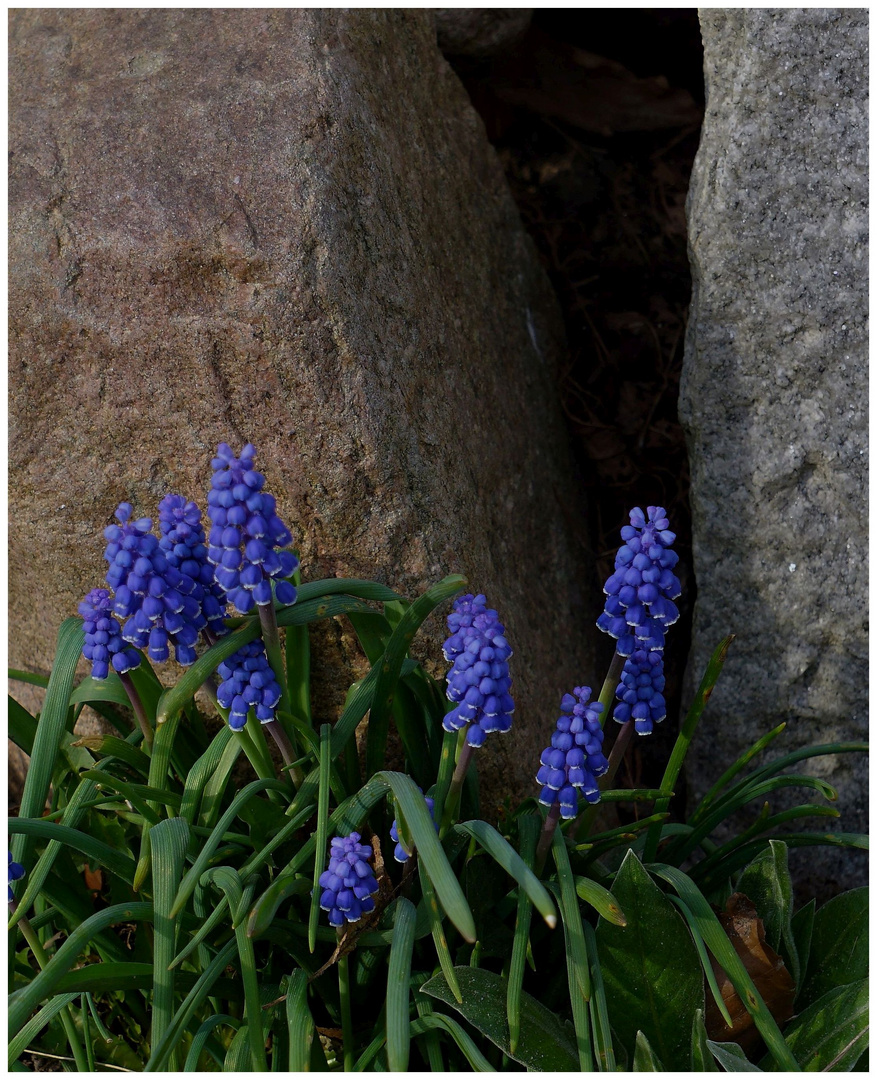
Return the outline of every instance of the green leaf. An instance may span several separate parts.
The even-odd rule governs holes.
[[[508,873],[513,877],[524,890],[549,927],[553,929],[557,924],[557,912],[549,894],[541,882],[505,838],[495,829],[486,822],[478,820],[462,823],[457,827],[476,839],[484,850]]]
[[[412,1021],[410,1026],[412,1036],[430,1033],[437,1030],[449,1035],[459,1048],[475,1071],[496,1071],[480,1051],[475,1043],[462,1026],[450,1017],[435,1012]]]
[[[590,966],[592,993],[592,1015],[596,1063],[599,1071],[612,1072],[617,1070],[611,1027],[608,1017],[608,1008],[600,963],[595,931],[589,923],[583,921],[582,928],[584,932]]]
[[[834,988],[859,981],[868,975],[869,946],[868,929],[869,891],[867,885],[836,896],[817,909],[814,917],[809,957],[804,985],[795,1005],[800,1011]]]
[[[467,579],[459,575],[450,575],[428,590],[405,610],[388,643],[380,664],[378,677],[374,689],[367,735],[366,758],[366,772],[370,775],[378,771],[384,763],[389,719],[397,684],[401,674],[403,661],[417,631],[424,620],[439,604],[458,593],[467,585]]]
[[[229,1025],[234,1032],[240,1028],[240,1021],[226,1014],[218,1014],[210,1017],[202,1023],[193,1037],[184,1066],[184,1072],[193,1072],[198,1071],[198,1065],[201,1054],[214,1028],[220,1025]]]
[[[653,1050],[647,1038],[642,1031],[636,1031],[633,1061],[633,1071],[665,1071],[663,1066]]]
[[[507,1015],[509,1027],[511,1052],[515,1053],[520,1035],[520,1006],[526,956],[529,944],[532,904],[525,890],[519,889],[512,953],[509,968],[507,991]],[[521,853],[526,865],[531,868],[534,862],[537,839],[542,826],[541,816],[527,813],[518,818],[518,831]],[[461,999],[457,991],[457,1001]]]
[[[388,1063],[391,1071],[402,1072],[408,1071],[410,1045],[409,988],[416,916],[414,905],[404,898],[399,898],[396,908],[394,924],[394,935],[390,950],[387,979],[386,1014],[386,1043]]]
[[[130,884],[133,880],[134,872],[134,864],[133,859],[90,835],[68,826],[36,818],[9,818],[8,825],[8,833],[14,837],[21,835],[56,841],[86,855],[91,861],[99,863]]]
[[[815,899],[812,899],[792,917],[791,924],[799,959],[800,970],[802,978],[798,983],[796,989],[796,1002],[800,999],[801,992],[804,988],[803,978],[807,973],[816,908]]]
[[[60,980],[76,962],[82,950],[95,933],[120,922],[152,921],[152,904],[134,902],[130,904],[120,904],[101,910],[89,918],[72,932],[55,953],[48,964],[21,992],[10,1005],[8,1012],[8,1024],[11,1031],[19,1031],[33,1009],[41,1002],[52,996]]]
[[[319,755],[319,781],[318,810],[315,843],[315,861],[313,879],[314,886],[311,899],[308,927],[308,943],[310,952],[313,953],[316,945],[316,933],[320,912],[320,902],[321,890],[318,884],[321,875],[327,864],[326,857],[328,838],[328,821],[330,781],[331,724],[322,724],[320,730]]]
[[[617,901],[610,891],[589,878],[576,876],[575,880],[577,894],[598,912],[600,916],[617,926],[622,927],[627,926],[627,920]]]
[[[71,705],[94,702],[107,702],[116,704],[131,709],[131,701],[121,681],[115,672],[111,671],[105,680],[96,680],[88,675],[72,692],[68,701]]]
[[[708,1047],[714,1058],[722,1067],[725,1072],[748,1071],[761,1071],[759,1067],[749,1061],[743,1050],[736,1042],[716,1042],[708,1039]]]
[[[307,975],[302,969],[296,969],[290,976],[287,988],[286,1015],[289,1038],[289,1057],[288,1068],[291,1073],[310,1071],[311,1046],[315,1031],[315,1025],[307,1004]]]
[[[695,1012],[704,1008],[703,978],[697,950],[684,921],[632,852],[628,852],[615,879],[612,892],[627,917],[627,926],[622,928],[601,918],[597,927],[597,937],[611,1024],[629,1049],[633,1049],[638,1030],[642,1032],[668,1070],[686,1070],[690,1061],[690,1034]]]
[[[161,820],[151,831],[150,840],[153,864],[154,900],[154,939],[153,952],[154,976],[151,1041],[156,1044],[170,1025],[174,1009],[174,971],[169,968],[175,952],[176,923],[170,916],[170,910],[185,864],[185,855],[189,840],[189,827],[184,817]],[[176,1064],[172,1054],[168,1071],[176,1071]]]
[[[770,840],[768,847],[744,869],[738,881],[736,891],[743,893],[751,900],[764,925],[766,942],[782,956],[796,986],[800,984],[801,973],[797,950],[791,926],[793,899],[791,879],[788,868],[788,847],[781,841]]]
[[[377,774],[373,779],[387,784],[393,792],[400,811],[404,818],[439,900],[447,915],[467,942],[474,943],[476,936],[474,920],[456,875],[450,866],[435,830],[435,826],[422,794],[410,778],[400,773],[384,771]]]
[[[19,811],[20,818],[39,818],[44,811],[57,756],[66,730],[71,687],[84,642],[83,621],[76,616],[62,622],[58,633],[56,653],[33,743],[33,751],[24,782]],[[34,845],[29,834],[20,833],[12,839],[11,850],[14,861],[28,866],[32,860],[28,857]]]
[[[50,1021],[79,995],[72,993],[65,993],[54,996],[11,1040],[8,1049],[8,1066],[11,1068],[30,1043]]]
[[[533,1071],[556,1072],[577,1072],[579,1068],[579,1055],[568,1028],[564,1026],[557,1016],[529,994],[521,992],[520,1036],[514,1053],[511,1048],[506,1013],[506,982],[502,977],[485,969],[457,966],[455,972],[463,997],[462,1003],[457,1002],[443,974],[437,974],[420,988],[422,992],[438,999],[455,1009],[473,1026],[511,1058]]]
[[[784,1033],[787,1043],[804,1071],[850,1071],[867,1048],[869,1035],[868,978],[831,989],[793,1019],[787,1026]],[[776,1068],[769,1057],[762,1064],[766,1071]]]
[[[448,947],[443,925],[443,920],[434,889],[424,866],[420,863],[418,870],[423,896],[423,901],[429,916],[431,932],[441,968],[458,1002],[462,1000],[461,994],[454,972],[453,960]]]
[[[691,1072],[717,1071],[715,1060],[709,1048],[708,1039],[703,1017],[703,1011],[697,1009],[692,1023],[691,1042]]]
[[[33,745],[37,729],[37,720],[15,699],[9,694],[8,699],[8,734],[13,741],[25,754],[32,755]]]
[[[555,827],[552,838],[552,851],[557,871],[561,918],[564,935],[565,956],[568,988],[581,1070],[592,1071],[593,1065],[590,1032],[590,1000],[591,996],[590,967],[579,905],[565,839],[560,829]]]
[[[727,975],[754,1022],[763,1039],[784,1071],[798,1071],[798,1066],[774,1019],[715,914],[704,896],[687,875],[675,867],[660,863],[650,866],[652,872],[670,883],[689,910],[704,941]]]

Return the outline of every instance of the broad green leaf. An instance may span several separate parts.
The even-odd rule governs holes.
[[[836,987],[822,996],[791,1021],[783,1032],[787,1042],[803,1071],[850,1071],[868,1047],[869,1031],[869,1009],[868,978],[850,984]],[[767,1071],[776,1067],[770,1058],[761,1063]]]
[[[816,907],[815,899],[812,899],[792,917],[791,924],[799,959],[801,977],[796,988],[796,1002],[800,999],[808,966]]]
[[[797,950],[791,927],[793,901],[792,884],[788,868],[788,847],[781,841],[770,840],[768,847],[755,858],[743,871],[738,881],[736,891],[741,892],[750,899],[763,923],[767,942],[774,950],[782,956],[796,986],[800,984],[801,973]]]
[[[748,1071],[762,1071],[759,1067],[749,1061],[741,1047],[736,1042],[716,1042],[708,1039],[708,1046],[715,1060],[721,1065],[725,1072]]]
[[[664,1072],[664,1067],[653,1050],[648,1040],[642,1031],[637,1031],[635,1041],[633,1060],[633,1072],[650,1071]]]
[[[856,982],[868,976],[868,927],[869,893],[867,885],[836,896],[817,909],[813,921],[809,959],[803,988],[796,1003],[799,1012],[834,988]]]
[[[692,1023],[691,1044],[691,1063],[690,1072],[696,1072],[718,1071],[714,1058],[709,1048],[707,1034],[702,1011],[697,1009]]]
[[[622,928],[601,918],[597,927],[597,938],[611,1024],[629,1050],[633,1050],[638,1030],[642,1032],[668,1070],[686,1070],[690,1061],[690,1034],[696,1010],[704,1008],[703,980],[698,952],[685,923],[633,853],[628,852],[616,877],[612,891],[627,919],[627,926]]]
[[[521,995],[520,1022],[520,1037],[513,1053],[511,1048],[506,1012],[506,982],[502,977],[485,969],[457,966],[455,972],[463,997],[462,1003],[457,1002],[443,974],[438,974],[421,986],[421,991],[438,999],[453,1008],[508,1056],[532,1071],[555,1072],[579,1072],[579,1058],[575,1043],[570,1033],[557,1016],[525,991]]]

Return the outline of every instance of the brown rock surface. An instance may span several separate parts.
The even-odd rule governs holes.
[[[552,379],[562,341],[554,301],[482,129],[459,82],[436,48],[433,18],[426,10],[17,10],[10,14],[10,467],[17,508],[10,553],[10,662],[47,671],[58,624],[104,575],[101,531],[123,498],[148,515],[169,489],[204,502],[211,453],[219,441],[257,444],[260,465],[300,546],[306,580],[334,574],[376,577],[410,595],[449,572],[464,572],[503,614],[513,646],[517,727],[481,753],[483,788],[494,803],[511,787],[527,794],[562,691],[603,677],[591,667],[589,573],[567,512],[576,497]],[[349,662],[339,629],[320,634],[322,682],[341,696]],[[437,659],[445,625],[433,615],[419,650]],[[331,694],[318,707],[331,717]]]

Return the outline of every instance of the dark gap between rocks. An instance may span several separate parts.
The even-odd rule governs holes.
[[[536,9],[530,29],[513,50],[487,62],[451,58],[498,153],[522,217],[557,293],[565,321],[569,350],[558,385],[583,493],[582,506],[566,508],[596,563],[600,587],[611,572],[620,530],[632,505],[661,504],[668,509],[677,540],[683,589],[680,620],[670,633],[666,655],[668,717],[651,738],[636,740],[624,784],[657,786],[678,731],[683,673],[689,649],[695,585],[692,572],[688,458],[676,408],[691,284],[684,205],[704,112],[703,51],[695,9]],[[607,639],[598,644],[598,655],[608,665],[612,649]],[[617,726],[610,722],[606,728],[610,742]],[[622,807],[623,822],[635,816]],[[597,689],[604,674],[592,675]]]

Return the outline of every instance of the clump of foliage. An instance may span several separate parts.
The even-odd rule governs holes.
[[[159,535],[124,502],[106,532],[107,578],[61,626],[52,675],[11,674],[47,690],[38,718],[10,698],[10,735],[31,758],[18,818],[10,819],[9,1068],[159,1071],[455,1070],[616,1071],[849,1070],[864,1060],[867,1046],[867,901],[865,888],[795,910],[786,856],[792,844],[867,845],[857,833],[787,831],[797,818],[838,816],[822,801],[771,813],[768,799],[779,788],[799,786],[831,803],[837,795],[825,780],[789,770],[806,758],[866,750],[865,744],[831,743],[762,761],[761,755],[783,732],[775,728],[730,766],[683,823],[670,822],[668,808],[685,756],[733,639],[719,643],[685,719],[659,789],[613,787],[624,752],[665,718],[663,654],[679,591],[672,531],[662,508],[633,509],[597,624],[616,642],[610,669],[597,697],[583,684],[562,697],[553,730],[546,702],[546,749],[533,765],[534,790],[497,825],[479,818],[473,759],[514,734],[513,651],[498,612],[459,575],[449,576],[412,602],[376,582],[346,579],[304,582],[288,533],[248,444],[238,457],[223,443],[213,461],[206,534],[197,504],[172,493],[159,505]],[[308,625],[341,616],[349,620],[372,667],[353,685],[335,724],[313,722]],[[449,601],[446,679],[436,681],[407,652],[423,620]],[[632,824],[595,832],[598,803],[640,803],[649,811]],[[87,704],[117,733],[80,739],[73,726]],[[405,748],[404,772],[384,767],[391,723]],[[166,689],[151,666],[169,659],[171,647],[185,674]],[[727,821],[754,801],[765,806],[755,821],[731,836]],[[194,699],[203,690],[223,723],[211,731]],[[610,711],[621,729],[606,757],[604,722]],[[74,686],[80,656],[92,663],[92,674]],[[240,783],[242,756],[254,779]]]

